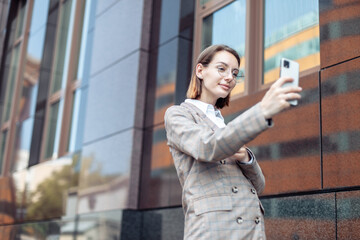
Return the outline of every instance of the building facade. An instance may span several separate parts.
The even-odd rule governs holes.
[[[302,98],[298,105],[274,117],[275,125],[248,144],[257,157],[266,178],[266,188],[260,198],[265,210],[265,226],[268,239],[360,239],[360,231],[357,226],[360,218],[360,0],[354,0],[123,0],[0,0],[0,239],[132,239],[183,239],[184,218],[181,206],[181,189],[166,141],[163,116],[168,107],[184,101],[194,59],[207,45],[223,43],[235,48],[241,56],[241,69],[244,73],[243,81],[236,86],[232,93],[230,106],[222,111],[227,123],[258,102],[279,75],[280,58],[287,57],[300,63],[300,84],[303,88]]]

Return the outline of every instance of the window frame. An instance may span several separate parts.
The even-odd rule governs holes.
[[[262,41],[263,23],[262,25],[263,18],[262,14],[263,4],[263,0],[246,0],[246,9],[245,49],[245,80],[244,78],[245,85],[244,92],[237,94],[230,99],[234,100],[243,97],[255,92],[260,87],[258,87],[262,80],[262,75],[258,73],[260,69],[262,73],[262,54],[263,50]],[[222,1],[218,0],[213,0],[202,6],[200,4],[200,0],[196,0],[195,19],[195,23],[193,57],[193,66],[196,61],[197,56],[200,54],[201,48],[201,37],[203,19],[211,14],[235,1],[236,0],[226,0]],[[253,28],[260,29],[260,31],[249,31]],[[249,81],[249,79],[259,79],[256,81]]]
[[[1,121],[1,135],[7,131],[7,136],[5,140],[5,145],[4,150],[1,154],[3,155],[3,160],[1,169],[0,176],[7,176],[10,172],[10,168],[11,164],[10,160],[13,153],[13,148],[8,147],[14,145],[16,130],[17,115],[16,116],[19,105],[20,98],[22,86],[23,76],[22,72],[23,72],[25,66],[26,54],[27,46],[29,37],[30,25],[31,20],[32,16],[32,11],[34,3],[34,0],[24,1],[25,7],[25,11],[23,19],[22,27],[20,35],[16,39],[16,33],[18,30],[18,22],[15,30],[14,41],[11,45],[10,49],[6,51],[5,55],[6,54],[11,51],[13,51],[19,44],[19,55],[17,61],[16,59],[18,65],[14,80],[15,81],[15,85],[13,90],[13,94],[11,102],[9,119],[3,123]],[[21,1],[19,1],[16,9],[14,14],[19,14],[22,6]],[[5,98],[10,93],[7,91],[3,93]],[[3,117],[3,111],[1,117]],[[2,144],[0,141],[0,146]]]
[[[254,0],[257,1],[261,1],[262,3],[261,10],[262,8],[261,18],[262,16],[262,25],[261,29],[262,39],[262,53],[263,55],[264,51],[264,37],[265,19],[264,20],[265,12],[265,1],[267,0]],[[261,80],[259,84],[259,90],[265,90],[269,88],[275,81],[270,82],[265,84],[263,81],[264,74],[263,72],[264,56],[262,55],[261,60],[262,67],[261,72],[262,76],[260,80]],[[320,71],[320,64],[315,66],[314,66],[310,68],[299,72],[299,79],[306,76]],[[319,24],[319,29],[320,27],[320,22]],[[320,28],[319,30],[319,35],[320,33]],[[319,50],[319,55],[320,53],[320,48]]]
[[[53,159],[54,158],[44,158],[49,114],[51,105],[57,101],[63,101],[62,117],[57,120],[60,121],[60,133],[58,145],[57,158],[68,154],[67,147],[69,139],[69,133],[68,128],[71,126],[72,106],[73,97],[81,85],[81,79],[72,79],[77,76],[73,73],[77,70],[74,63],[80,59],[77,56],[79,53],[77,48],[81,40],[84,12],[87,2],[72,0],[71,4],[75,7],[72,25],[72,29],[67,33],[72,35],[67,48],[70,48],[68,66],[68,71],[64,72],[66,79],[65,87],[51,94],[51,89],[53,82],[53,76],[50,81],[46,103],[45,113],[42,136],[40,140],[40,151],[38,163]],[[0,170],[0,176],[8,176],[11,171],[12,157],[16,150],[12,147],[16,137],[16,124],[18,120],[17,112],[19,107],[19,103],[24,80],[24,72],[26,61],[27,50],[34,4],[34,0],[27,0],[25,4],[25,11],[23,21],[21,35],[8,45],[9,50],[4,52],[7,54],[20,44],[19,55],[17,61],[17,69],[15,73],[15,86],[12,92],[13,94],[11,102],[9,120],[0,124],[0,135],[7,132],[4,149],[2,153],[3,161]],[[54,48],[54,55],[52,58],[51,71],[54,71],[55,57],[56,49]],[[21,6],[20,2],[14,11],[15,16],[20,13]],[[67,0],[59,0],[59,10]],[[57,27],[55,39],[58,40],[59,28]],[[57,15],[57,26],[60,19],[60,14]],[[14,29],[14,39],[18,29]],[[9,93],[5,90],[4,97]],[[0,144],[2,144],[1,137]]]
[[[68,66],[68,71],[62,74],[66,74],[66,79],[65,88],[61,88],[55,92],[51,93],[54,82],[55,59],[57,58],[57,42],[59,38],[60,31],[59,24],[61,20],[61,12],[64,6],[65,2],[70,0],[59,0],[59,12],[57,22],[57,27],[55,39],[55,44],[52,67],[50,76],[51,76],[48,92],[43,129],[40,152],[40,157],[39,162],[43,162],[61,157],[68,154],[67,147],[69,139],[69,128],[71,124],[72,108],[72,103],[74,94],[81,86],[81,79],[73,79],[75,68],[75,61],[80,60],[75,56],[78,54],[77,49],[78,44],[81,39],[82,30],[81,28],[83,19],[82,18],[83,14],[80,12],[85,10],[85,2],[81,1],[73,0],[76,3],[71,2],[75,8],[74,11],[72,30],[67,33],[71,35],[70,45],[66,47],[70,49],[68,63],[66,58],[64,61]],[[60,126],[60,133],[56,157],[45,157],[47,144],[46,140],[48,132],[50,112],[52,104],[63,101],[63,107],[58,109],[62,112],[62,116],[57,121],[61,121]]]
[[[244,97],[269,88],[274,83],[272,82],[263,85],[264,49],[264,30],[265,24],[264,20],[265,8],[264,10],[266,0],[246,0],[246,19],[245,60],[246,64],[245,67],[245,89],[243,93],[237,94],[232,98],[232,100]],[[203,5],[199,4],[201,0],[196,0],[195,17],[194,39],[193,58],[193,66],[201,50],[202,26],[203,19],[213,13],[236,0],[212,0]],[[319,71],[321,66],[319,65],[300,72],[299,76],[300,78]],[[252,29],[258,29],[258,31],[252,31]]]

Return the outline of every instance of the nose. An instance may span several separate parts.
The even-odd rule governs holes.
[[[230,69],[229,68],[226,72],[226,73],[224,77],[224,78],[227,82],[231,82],[234,78]]]

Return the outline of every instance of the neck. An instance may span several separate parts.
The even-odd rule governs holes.
[[[215,106],[217,99],[213,99],[205,96],[203,95],[201,96],[199,96],[201,97],[197,99],[201,101],[212,105]]]

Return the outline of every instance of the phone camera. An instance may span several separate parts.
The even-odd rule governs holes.
[[[286,60],[284,60],[283,64],[285,68],[289,68],[290,62]]]

